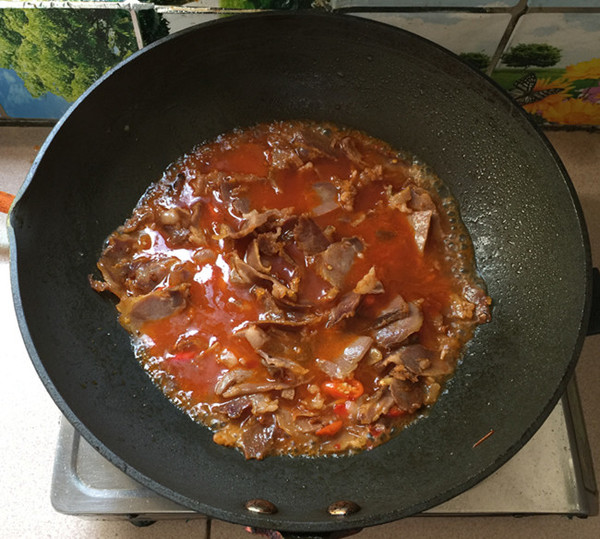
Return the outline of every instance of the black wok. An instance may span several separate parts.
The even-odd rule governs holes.
[[[26,345],[40,377],[65,416],[100,453],[137,480],[176,502],[212,517],[246,525],[290,531],[325,532],[380,524],[425,510],[473,486],[509,459],[534,433],[555,405],[576,363],[588,323],[591,274],[589,246],[580,208],[570,181],[549,144],[513,101],[488,80],[441,48],[404,31],[347,16],[301,13],[230,18],[196,27],[151,46],[113,70],[83,96],[54,129],[39,154],[10,214],[12,279],[16,309]],[[107,235],[126,218],[149,183],[159,178],[166,165],[198,143],[233,128],[268,120],[309,118],[358,128],[413,153],[437,171],[460,202],[463,218],[474,240],[477,262],[494,301],[493,322],[479,328],[456,374],[428,417],[418,421],[390,442],[371,451],[350,457],[313,459],[274,457],[258,462],[245,460],[239,452],[213,444],[210,432],[174,408],[152,384],[134,358],[128,337],[117,321],[113,301],[91,290],[87,280]],[[326,509],[339,500],[355,501],[361,510],[345,517],[331,516]],[[257,498],[269,500],[279,508],[275,515],[248,512],[245,502]],[[493,434],[478,446],[474,444],[493,429]]]

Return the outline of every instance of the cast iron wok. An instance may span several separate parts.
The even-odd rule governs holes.
[[[40,152],[10,214],[12,278],[16,308],[24,339],[39,375],[62,412],[98,451],[138,481],[184,506],[213,517],[250,526],[298,532],[329,532],[381,524],[425,510],[471,487],[504,463],[531,437],[555,405],[576,363],[588,323],[591,270],[586,230],[572,185],[551,147],[516,104],[488,80],[439,47],[404,31],[353,17],[310,13],[287,13],[234,18],[207,23],[163,40],[129,59],[94,85],[57,125]],[[479,328],[457,372],[431,413],[379,448],[353,456],[318,459],[271,457],[259,462],[245,460],[239,452],[213,444],[210,432],[170,405],[137,364],[125,331],[118,324],[113,300],[92,290],[88,281],[106,236],[125,219],[150,182],[158,179],[167,165],[198,143],[234,128],[274,119],[326,120],[363,130],[419,157],[442,177],[461,205],[463,219],[473,238],[478,265],[494,301],[493,322]],[[345,517],[328,515],[327,506],[342,499],[355,502],[362,509]],[[247,500],[268,499],[279,509],[275,514],[257,514],[245,510]],[[492,430],[494,434],[475,447],[475,443]]]

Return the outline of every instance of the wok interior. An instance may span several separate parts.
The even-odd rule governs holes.
[[[137,479],[186,506],[218,518],[257,526],[293,530],[329,530],[382,523],[424,509],[468,488],[503,463],[532,435],[555,403],[581,347],[589,261],[586,238],[571,185],[549,147],[514,104],[488,82],[440,48],[404,32],[346,16],[304,14],[270,15],[214,22],[173,37],[130,60],[93,89],[57,127],[34,166],[28,186],[12,213],[14,276],[25,339],[37,369],[60,408],[94,446]],[[135,359],[126,333],[117,323],[113,300],[93,292],[87,281],[106,236],[127,217],[149,183],[159,178],[168,164],[200,142],[232,129],[275,119],[316,119],[358,128],[399,148],[413,153],[440,175],[460,202],[463,219],[474,240],[477,262],[494,302],[493,323],[479,328],[456,374],[429,415],[380,448],[351,457],[313,459],[272,457],[260,462],[246,462],[238,452],[212,444],[210,432],[174,408],[152,384]],[[354,500],[363,510],[341,521],[330,518],[324,509],[337,500]],[[279,505],[275,516],[250,515],[243,510],[244,502],[263,497]],[[492,429],[495,434],[474,449],[473,444]],[[561,252],[559,261],[548,255]]]

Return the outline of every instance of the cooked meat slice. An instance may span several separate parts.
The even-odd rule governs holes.
[[[150,292],[166,278],[174,264],[178,262],[176,258],[141,257],[135,260],[135,269],[133,269],[131,278],[129,280],[135,288],[135,291],[139,294],[146,294]]]
[[[326,182],[320,182],[313,185],[313,189],[319,196],[321,200],[321,203],[311,210],[312,215],[316,217],[327,214],[339,208],[338,199],[338,190],[334,184]]]
[[[276,380],[288,383],[297,383],[301,377],[308,373],[310,371],[294,361],[286,358],[271,356],[263,352],[258,352],[261,357],[261,362],[267,369],[270,375]]]
[[[238,231],[224,230],[214,239],[221,239],[229,237],[234,239],[246,237],[260,227],[270,221],[276,223],[284,222],[292,213],[292,209],[288,208],[282,209],[270,209],[263,212],[258,212],[257,210],[253,210],[243,215],[244,222]]]
[[[153,291],[145,295],[126,297],[116,306],[121,314],[121,321],[124,326],[138,331],[144,323],[149,321],[162,319],[182,311],[187,305],[189,293],[189,284],[185,283],[176,287],[172,287]]]
[[[261,459],[265,457],[273,445],[276,438],[277,424],[272,414],[266,414],[259,416],[250,415],[242,424],[241,444],[245,457],[248,459],[252,458]]]
[[[375,271],[375,267],[371,267],[368,273],[363,276],[354,288],[354,292],[361,295],[372,294],[380,294],[385,292],[382,282],[378,279]]]
[[[369,424],[377,420],[382,415],[387,413],[395,403],[394,398],[388,390],[379,388],[373,394],[362,399],[358,406],[356,414],[358,422],[362,424]]]
[[[409,303],[409,314],[403,318],[397,320],[375,331],[374,336],[377,343],[384,348],[392,348],[399,345],[411,335],[417,332],[421,329],[424,320],[422,312],[419,306],[414,303]]]
[[[273,256],[281,254],[284,244],[280,240],[280,238],[282,231],[281,227],[278,227],[273,231],[259,233],[256,237],[259,253],[266,255]]]
[[[243,283],[252,284],[262,284],[266,281],[271,283],[271,292],[274,297],[281,298],[288,296],[295,298],[297,291],[298,282],[292,279],[289,284],[283,283],[278,279],[267,273],[263,273],[244,261],[235,252],[231,253],[228,261],[235,271],[236,279]]]
[[[255,350],[259,351],[268,340],[268,335],[263,330],[256,326],[257,325],[252,324],[240,332],[248,341]]]
[[[225,402],[212,405],[211,410],[212,412],[226,415],[229,419],[239,419],[246,411],[250,409],[252,405],[252,401],[250,396],[242,396],[237,398],[229,400]]]
[[[413,345],[403,346],[388,356],[384,360],[385,365],[394,364],[395,366],[390,375],[399,379],[408,379],[416,383],[419,376],[422,376],[431,365],[433,359],[437,352],[430,350],[419,344]]]
[[[293,231],[295,240],[302,252],[306,255],[311,256],[323,251],[330,245],[330,242],[321,229],[314,220],[305,216],[301,216]]]
[[[420,252],[423,253],[428,236],[431,223],[431,220],[433,213],[432,210],[416,211],[406,216],[410,224],[413,229],[415,242]]]
[[[316,362],[320,369],[332,378],[343,379],[348,378],[356,368],[358,364],[368,351],[374,339],[366,336],[358,336],[351,344],[346,347],[341,355],[332,361],[317,358]]]
[[[411,209],[415,211],[432,211],[433,213],[437,213],[437,208],[430,195],[423,189],[414,185],[415,184],[410,184],[411,196],[410,200],[408,204]]]
[[[214,390],[215,394],[219,395],[223,395],[225,391],[234,385],[244,381],[248,379],[252,374],[251,370],[239,369],[233,369],[226,372],[220,376],[215,386]]]
[[[291,142],[296,153],[304,163],[315,160],[316,158],[329,156],[333,156],[330,138],[326,135],[316,130],[300,129],[294,132]]]
[[[234,385],[225,390],[222,394],[224,398],[231,398],[243,395],[248,395],[273,391],[277,391],[294,387],[296,385],[280,382],[251,383],[247,382]]]
[[[329,312],[328,320],[325,327],[331,327],[345,318],[354,316],[356,310],[359,305],[363,295],[370,294],[376,294],[383,293],[384,289],[382,284],[378,279],[375,273],[375,269],[373,266],[366,275],[358,282],[353,291],[347,293],[342,296],[339,301]]]
[[[271,270],[271,266],[264,263],[261,258],[261,254],[258,243],[257,239],[253,239],[251,243],[248,246],[245,256],[245,262],[253,268],[258,272],[268,274]]]
[[[363,155],[360,150],[356,146],[356,142],[350,137],[344,137],[337,140],[336,144],[343,152],[350,161],[357,165],[364,168],[366,164],[363,159]]]
[[[380,313],[372,325],[372,329],[378,329],[387,325],[399,319],[404,318],[409,315],[410,309],[409,304],[400,295],[396,295],[390,302]]]
[[[348,238],[332,244],[324,251],[316,255],[316,269],[318,274],[325,280],[338,289],[343,287],[347,275],[352,267],[357,254],[363,250],[363,246],[359,239],[353,238]]]
[[[396,209],[404,213],[410,213],[411,210],[408,208],[407,204],[411,199],[411,192],[410,187],[405,187],[399,191],[394,193],[391,184],[385,187],[385,191],[389,206],[394,209]]]
[[[97,265],[106,284],[104,288],[109,290],[119,297],[125,292],[124,282],[130,271],[130,264],[123,261],[129,260],[137,250],[137,239],[134,235],[124,234],[111,236]]]
[[[353,316],[360,302],[362,297],[359,293],[353,292],[349,292],[343,296],[340,300],[329,312],[328,320],[325,327],[332,327],[343,319]]]
[[[411,413],[417,410],[423,406],[425,395],[423,387],[420,383],[416,383],[406,380],[393,379],[390,385],[390,390],[396,405],[399,410],[409,413]]]

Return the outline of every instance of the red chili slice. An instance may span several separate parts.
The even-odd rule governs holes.
[[[315,434],[319,436],[333,436],[342,428],[343,422],[342,420],[337,420],[315,431]]]
[[[361,382],[355,379],[350,379],[346,380],[329,380],[321,385],[323,392],[337,399],[341,398],[350,400],[354,400],[361,396],[364,392],[364,388]]]

